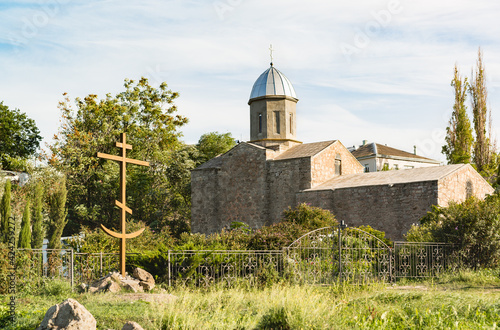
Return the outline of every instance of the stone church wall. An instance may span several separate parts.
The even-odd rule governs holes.
[[[439,181],[439,191],[438,200],[440,206],[448,206],[449,202],[453,201],[458,202],[462,202],[467,198],[473,195],[483,200],[488,195],[493,193],[494,189],[476,171],[469,165],[440,180]]]
[[[232,221],[246,222],[251,228],[258,228],[265,224],[268,217],[268,192],[266,178],[266,149],[242,143],[220,157],[224,157],[220,169],[213,175],[212,170],[204,169],[192,171],[192,232],[210,233],[219,231],[224,227],[229,227]]]
[[[214,232],[220,230],[218,221],[214,221],[218,218],[219,201],[218,190],[219,192],[217,174],[219,170],[214,168],[212,169],[208,169],[193,171],[191,173],[191,193],[192,204],[191,215],[193,220],[191,223],[192,232],[201,232],[205,233]]]
[[[297,159],[291,159],[275,161],[268,161],[269,206],[269,219],[267,225],[277,222],[281,219],[283,211],[289,207],[294,207],[296,204],[296,193],[301,190],[310,188],[311,176],[311,158],[299,158]]]
[[[312,205],[329,209],[339,221],[344,220],[346,224],[350,226],[369,225],[374,228],[385,232],[387,237],[394,240],[403,240],[403,234],[407,232],[413,223],[418,223],[420,218],[425,215],[432,205],[437,204],[437,181],[428,181],[423,182],[388,185],[365,186],[321,191],[307,191],[297,194],[297,201],[309,203]]]
[[[338,154],[341,160],[341,174],[343,175],[348,174],[363,173],[364,168],[340,142],[336,140],[336,142],[312,158],[312,182],[311,186],[314,187],[327,181],[335,176],[335,160]]]

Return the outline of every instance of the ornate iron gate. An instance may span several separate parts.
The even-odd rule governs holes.
[[[333,227],[326,227],[309,232],[298,239],[285,249],[285,263],[289,274],[296,282],[315,284],[331,284],[337,281],[355,283],[364,283],[374,281],[390,281],[392,277],[393,262],[392,249],[380,239],[358,228],[348,228],[343,224]]]

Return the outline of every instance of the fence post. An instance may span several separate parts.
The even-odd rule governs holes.
[[[393,271],[392,264],[392,260],[393,250],[391,247],[389,250],[389,274],[390,282],[392,282],[396,279],[393,278],[393,274],[392,269]],[[394,244],[393,245],[394,247]]]
[[[70,268],[71,286],[72,292],[74,289],[74,251],[75,250],[71,249],[71,255]]]
[[[167,263],[168,267],[168,284],[170,288],[171,286],[171,265],[170,252],[172,251],[168,250],[168,259]]]
[[[342,256],[341,251],[342,253],[342,248],[341,233],[343,229],[347,227],[347,226],[344,221],[345,220],[342,220],[338,227],[338,237],[339,255],[339,282],[342,283]]]
[[[102,278],[103,276],[103,270],[102,255],[102,251],[100,251],[100,273],[99,277]]]

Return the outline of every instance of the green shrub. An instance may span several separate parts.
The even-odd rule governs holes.
[[[447,207],[442,207],[434,206],[432,210],[420,220],[420,226],[413,226],[405,237],[410,241],[427,241],[453,243],[459,252],[462,262],[466,266],[475,268],[482,267],[498,267],[500,263],[500,194],[495,194],[487,197],[484,201],[473,197],[460,204],[452,203]]]
[[[272,225],[263,227],[255,231],[249,241],[248,248],[254,250],[279,250],[290,245],[294,241],[301,236],[310,230],[298,223],[284,221]]]
[[[334,216],[330,211],[316,207],[311,206],[305,203],[301,203],[293,209],[290,207],[283,212],[283,221],[297,223],[301,225],[307,229],[312,230],[324,227],[333,226],[337,225],[337,221]]]
[[[385,236],[385,232],[377,230],[368,225],[363,225],[358,227],[356,227],[370,234],[384,242],[384,243],[390,247],[394,246],[393,245],[393,242],[387,238]]]

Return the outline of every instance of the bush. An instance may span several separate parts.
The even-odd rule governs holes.
[[[485,267],[496,267],[500,265],[500,194],[495,194],[487,197],[484,201],[471,197],[461,204],[452,203],[447,207],[440,207],[434,206],[432,210],[420,220],[421,225],[412,227],[406,236],[407,240],[412,241],[427,241],[453,243],[457,248],[465,266],[474,268]]]
[[[298,223],[284,221],[272,225],[263,227],[255,231],[249,241],[248,248],[252,250],[279,250],[290,245],[295,240],[309,231],[310,230]]]
[[[283,212],[283,221],[297,223],[301,225],[308,230],[312,230],[324,227],[333,226],[337,225],[338,223],[334,215],[330,211],[326,210],[316,207],[311,206],[303,202],[293,209],[289,207],[288,209]]]

